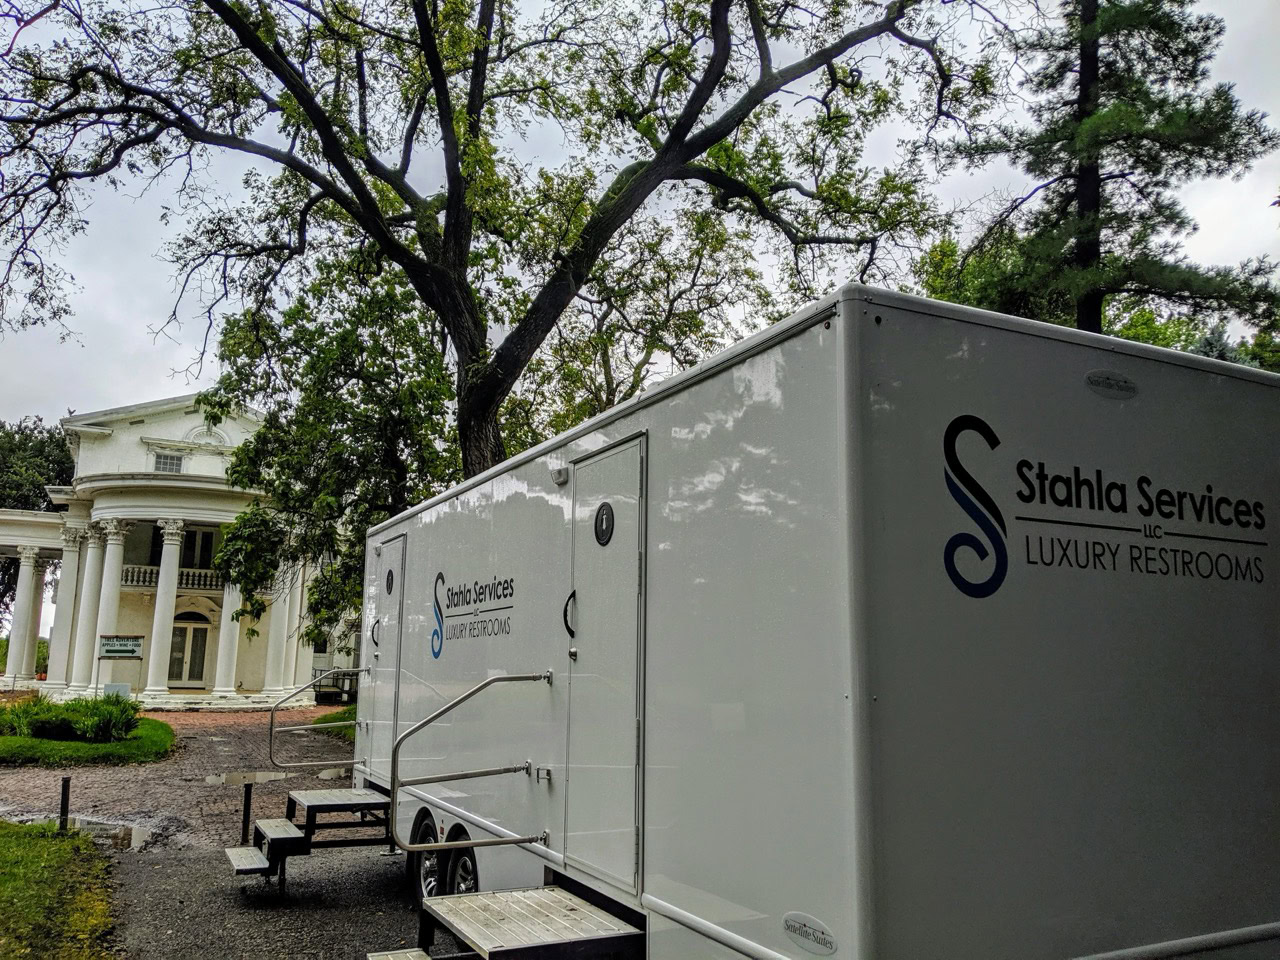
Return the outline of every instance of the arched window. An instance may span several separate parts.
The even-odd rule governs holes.
[[[208,624],[212,622],[208,617],[198,612],[192,611],[177,614],[174,618],[175,622],[190,622]]]

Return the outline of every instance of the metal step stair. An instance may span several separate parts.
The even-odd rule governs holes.
[[[254,825],[254,844],[269,860],[278,859],[293,855],[304,855],[309,852],[308,837],[287,818],[257,820]]]
[[[463,894],[427,898],[424,902],[419,946],[429,953],[437,927],[449,930],[457,940],[468,945],[480,958],[514,958],[518,960],[550,960],[554,958],[643,958],[645,950],[644,932],[560,887],[550,886],[532,889]]]
[[[387,951],[367,954],[367,960],[432,960],[422,949],[409,949]]]
[[[390,802],[387,796],[374,790],[354,788],[340,789],[327,789],[296,790],[289,793],[286,817],[291,820],[300,806],[311,813],[388,811]]]
[[[270,872],[270,862],[264,854],[255,846],[226,848],[224,851],[231,864],[236,875],[266,874]]]
[[[329,847],[392,846],[388,824],[389,799],[386,795],[370,789],[316,789],[292,791],[288,797],[285,817],[258,819],[252,825],[252,846],[231,847],[224,850],[236,875],[257,874],[277,877],[280,889],[285,888],[286,862],[289,857],[310,855],[315,850]],[[343,835],[321,838],[316,835],[323,831],[343,831],[381,826],[381,835],[353,837]],[[359,814],[359,819],[320,821],[321,814]],[[300,809],[303,813],[302,822],[295,821]],[[247,806],[244,820],[248,823]]]

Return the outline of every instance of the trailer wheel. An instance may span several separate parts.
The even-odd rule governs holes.
[[[416,899],[416,906],[420,907],[423,900],[436,895],[440,892],[440,854],[430,852],[413,852],[407,859],[406,864],[409,889]],[[430,815],[423,811],[411,834],[413,844],[438,842],[438,835],[435,825]]]
[[[460,894],[476,892],[479,888],[477,867],[475,854],[473,848],[465,848],[454,851],[449,863],[447,892],[451,894]],[[464,832],[459,832],[452,840],[464,840],[470,837]]]

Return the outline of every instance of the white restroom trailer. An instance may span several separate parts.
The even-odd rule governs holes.
[[[473,841],[546,835],[544,842],[488,847],[438,853],[443,888],[497,890],[555,883],[586,891],[643,927],[650,959],[832,955],[869,960],[1057,960],[1191,956],[1238,960],[1280,956],[1280,567],[1280,377],[1233,365],[854,284],[626,403],[370,530],[368,544],[356,785],[388,789],[393,738],[489,677],[550,672],[550,681],[496,683],[405,741],[401,778],[528,764],[528,770],[404,788],[395,807],[405,836]]]

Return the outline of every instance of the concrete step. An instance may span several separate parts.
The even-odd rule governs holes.
[[[264,853],[255,847],[234,847],[223,850],[232,865],[235,875],[264,874],[270,871],[270,863]]]

